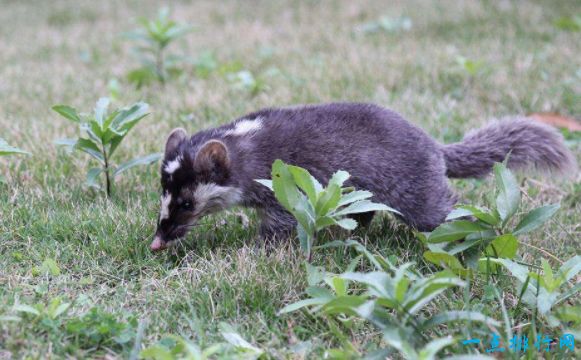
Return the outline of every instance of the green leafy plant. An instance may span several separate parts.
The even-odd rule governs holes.
[[[130,130],[143,118],[148,115],[148,105],[142,102],[136,103],[128,107],[117,109],[109,113],[108,108],[111,101],[107,98],[100,98],[97,103],[93,113],[89,114],[79,114],[76,109],[66,105],[56,105],[51,108],[65,118],[79,125],[81,133],[85,133],[86,137],[80,136],[76,139],[68,139],[58,140],[56,143],[88,154],[99,163],[100,167],[88,169],[86,182],[88,186],[100,189],[99,178],[103,173],[105,177],[105,188],[107,196],[110,197],[112,192],[112,184],[116,178],[124,172],[138,165],[147,165],[158,161],[161,157],[160,152],[133,159],[115,166],[111,161],[112,156]]]
[[[536,208],[519,217],[516,215],[521,207],[521,194],[515,177],[503,163],[496,163],[494,169],[496,186],[495,201],[490,207],[484,207],[469,205],[460,205],[447,216],[448,221],[440,226],[426,236],[418,235],[426,244],[429,250],[424,253],[425,259],[437,265],[448,268],[458,273],[466,274],[478,269],[480,257],[513,259],[516,255],[519,245],[518,236],[539,228],[555,214],[559,208],[559,204],[552,204]],[[464,220],[465,217],[472,217],[476,221]],[[467,268],[462,262],[458,256],[462,256]]]
[[[447,289],[465,287],[467,284],[450,271],[443,271],[426,277],[413,270],[413,263],[407,263],[397,267],[388,259],[378,254],[372,254],[359,243],[350,239],[345,242],[337,241],[322,246],[328,247],[345,246],[354,248],[367,258],[373,270],[368,272],[358,272],[354,271],[361,256],[357,257],[348,267],[346,272],[339,274],[328,273],[321,268],[307,265],[307,274],[309,286],[306,290],[308,298],[286,306],[280,312],[281,314],[293,312],[303,308],[309,309],[312,314],[323,316],[330,320],[330,324],[334,324],[338,321],[343,327],[351,328],[356,320],[368,322],[378,328],[382,333],[384,342],[402,353],[407,359],[432,359],[444,347],[454,344],[455,340],[450,336],[430,341],[426,338],[418,335],[428,331],[434,331],[435,327],[442,324],[460,321],[480,322],[495,328],[500,324],[495,320],[475,311],[443,311],[430,318],[423,317],[419,314]],[[354,350],[352,344],[343,344],[348,352],[361,353]],[[334,351],[338,354],[346,353],[344,349]],[[388,354],[384,348],[383,357]]]
[[[12,310],[34,324],[40,324],[45,330],[56,330],[62,323],[62,317],[69,309],[71,305],[70,303],[63,302],[61,298],[58,297],[54,298],[46,305],[42,303],[38,303],[33,305],[21,304],[15,304]]]
[[[317,232],[335,224],[350,231],[357,227],[357,222],[347,216],[355,214],[382,210],[400,213],[385,204],[372,203],[369,199],[374,195],[368,191],[356,190],[351,187],[342,187],[351,175],[344,171],[339,171],[334,174],[329,181],[326,188],[306,170],[300,167],[289,165],[280,160],[276,160],[272,166],[272,180],[255,180],[273,190],[276,198],[286,210],[290,212],[297,220],[297,231],[301,246],[310,260],[313,246],[316,242]]]
[[[128,78],[131,82],[135,83],[138,88],[151,82],[156,80],[163,84],[173,75],[181,73],[180,64],[185,58],[176,55],[167,53],[168,47],[179,38],[183,36],[192,30],[191,25],[180,24],[169,18],[169,9],[163,8],[159,10],[157,18],[153,20],[142,18],[139,21],[141,28],[125,34],[126,38],[136,41],[140,44],[136,49],[136,53],[141,65],[141,67],[132,71],[128,74]]]
[[[140,352],[140,357],[145,359],[162,360],[175,360],[179,359],[198,360],[205,360],[218,358],[223,359],[246,359],[250,360],[263,358],[266,354],[264,350],[254,346],[245,340],[229,325],[223,323],[220,324],[221,334],[226,342],[222,343],[216,343],[204,348],[180,336],[172,335],[167,336],[155,345],[146,348]]]
[[[88,312],[81,316],[73,318],[67,321],[65,328],[66,332],[75,339],[74,341],[78,347],[86,349],[94,347],[123,347],[128,346],[135,337],[137,325],[137,319],[131,316],[126,319],[120,319],[113,314],[104,311],[96,307],[92,307]]]
[[[578,282],[574,285],[568,283],[573,279],[581,272],[581,256],[576,255],[561,265],[555,274],[549,263],[545,259],[541,259],[542,265],[542,275],[540,270],[534,271],[530,271],[528,267],[507,259],[489,259],[488,261],[501,265],[506,268],[521,285],[521,290],[520,290],[522,301],[538,310],[541,315],[547,316],[553,326],[558,326],[559,322],[556,319],[549,315],[553,307],[564,302],[573,297],[581,291],[581,283]],[[482,263],[488,259],[481,259]]]

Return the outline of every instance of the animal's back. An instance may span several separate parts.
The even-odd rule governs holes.
[[[270,109],[248,115],[244,119],[262,119],[261,129],[254,134],[251,141],[254,157],[260,157],[259,175],[268,177],[271,163],[277,159],[306,168],[324,184],[336,170],[346,170],[351,174],[350,185],[371,191],[374,195],[374,200],[386,203],[402,212],[416,227],[427,228],[440,223],[452,206],[454,199],[447,183],[443,154],[438,144],[429,136],[394,112],[376,105],[353,103],[335,103],[294,108]]]

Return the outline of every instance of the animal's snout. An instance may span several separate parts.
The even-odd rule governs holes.
[[[169,246],[167,246],[167,242],[160,237],[162,236],[156,235],[153,240],[150,246],[151,250],[154,251],[160,251],[165,249]]]

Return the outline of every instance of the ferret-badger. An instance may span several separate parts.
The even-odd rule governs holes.
[[[254,112],[218,128],[201,131],[189,137],[183,129],[174,129],[167,139],[161,171],[161,207],[156,234],[151,246],[151,250],[162,250],[184,235],[202,216],[238,205],[257,209],[261,217],[260,234],[266,239],[287,237],[295,226],[294,218],[279,204],[270,190],[254,180],[270,178],[271,166],[276,159],[305,168],[324,185],[336,170],[347,170],[351,175],[347,185],[373,192],[373,201],[384,203],[398,210],[407,224],[421,231],[430,231],[443,222],[455,203],[456,197],[449,187],[448,178],[482,177],[490,172],[494,162],[501,162],[508,156],[508,166],[512,169],[534,168],[561,173],[576,169],[575,161],[558,132],[548,126],[523,118],[513,118],[494,123],[470,133],[459,143],[443,145],[393,111],[371,104],[349,103],[332,103],[288,108],[273,108]],[[374,213],[362,215],[362,220],[370,220]]]

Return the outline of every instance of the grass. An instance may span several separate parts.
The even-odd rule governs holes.
[[[132,316],[145,325],[142,344],[149,346],[167,334],[180,334],[205,345],[219,340],[218,323],[229,322],[249,341],[271,350],[280,357],[301,358],[288,350],[301,341],[311,341],[310,358],[317,358],[338,341],[321,319],[295,313],[289,316],[275,315],[285,304],[299,300],[307,282],[298,243],[284,244],[269,254],[256,242],[257,222],[250,212],[250,227],[243,226],[232,213],[208,218],[205,226],[193,233],[178,254],[151,254],[148,248],[158,210],[159,178],[157,167],[140,168],[122,175],[112,201],[82,186],[88,159],[71,156],[54,145],[52,140],[72,136],[77,130],[49,110],[52,104],[63,103],[84,109],[91,108],[98,97],[108,94],[107,84],[112,77],[121,81],[120,104],[143,100],[152,105],[153,114],[137,126],[118,150],[120,158],[130,158],[162,150],[167,132],[180,125],[192,132],[224,123],[261,107],[340,100],[371,101],[394,109],[441,141],[456,141],[468,130],[485,124],[490,118],[536,111],[554,111],[578,117],[581,113],[579,97],[580,66],[578,34],[555,27],[554,20],[580,12],[579,1],[476,2],[431,1],[361,2],[326,1],[258,2],[254,6],[244,2],[181,1],[172,3],[174,18],[194,24],[197,31],[179,40],[173,51],[195,58],[210,49],[220,64],[240,64],[256,76],[278,68],[272,76],[261,76],[267,87],[256,94],[234,87],[218,70],[203,79],[192,75],[192,71],[162,87],[153,85],[137,91],[123,77],[138,63],[120,34],[134,28],[137,16],[154,17],[158,5],[155,1],[51,2],[22,2],[2,0],[0,58],[0,127],[7,142],[31,152],[33,156],[1,158],[0,169],[8,183],[0,186],[0,318],[13,315],[13,304],[46,304],[56,297],[73,303],[66,316],[79,317],[93,306],[113,314],[121,322]],[[562,201],[563,207],[549,225],[523,238],[528,245],[518,250],[525,261],[538,264],[545,251],[562,260],[580,253],[581,187],[557,179],[520,176],[522,187],[529,195],[526,206]],[[43,358],[77,357],[126,358],[134,345],[85,344],[66,332],[41,331],[43,324],[0,320],[0,356]],[[372,249],[404,261],[417,261],[420,270],[428,273],[436,270],[422,260],[422,247],[404,226],[380,217],[360,239]],[[409,31],[364,34],[353,31],[359,25],[377,20],[381,15],[410,17],[414,23]],[[494,186],[490,180],[457,180],[453,182],[463,201],[481,203]],[[355,254],[336,249],[315,252],[314,263],[338,272],[345,268]],[[349,334],[353,342],[364,343],[375,335],[367,329],[358,329]],[[454,308],[463,301],[461,294],[438,300],[438,308]],[[460,56],[483,64],[474,74],[457,63]],[[46,274],[41,264],[52,258],[60,271]],[[490,302],[482,302],[484,309],[500,317]],[[581,157],[578,141],[573,148],[579,161]],[[474,292],[468,298],[485,298],[483,293]]]

